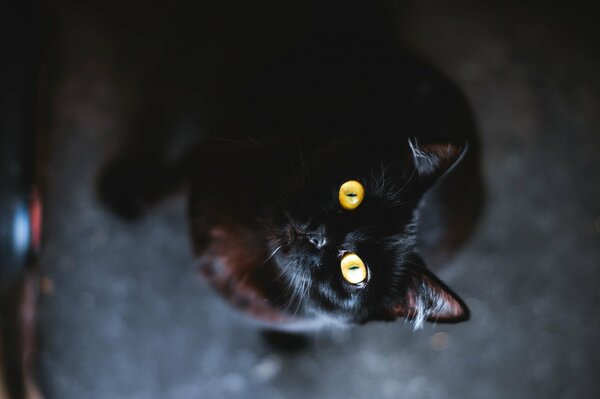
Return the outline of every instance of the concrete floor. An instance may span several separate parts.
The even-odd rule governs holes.
[[[278,354],[265,345],[254,326],[235,315],[196,274],[188,239],[183,198],[173,198],[137,224],[122,223],[101,207],[93,189],[98,169],[114,151],[121,126],[122,83],[114,79],[110,65],[92,49],[110,47],[98,32],[82,30],[81,14],[62,9],[60,62],[63,67],[55,86],[53,127],[47,141],[45,242],[41,262],[43,276],[40,317],[40,372],[47,398],[189,399],[194,398],[578,398],[600,398],[599,370],[600,236],[600,62],[598,42],[584,11],[551,10],[508,3],[490,6],[433,0],[423,0],[401,7],[403,38],[435,62],[464,89],[477,117],[484,149],[484,173],[489,192],[488,208],[477,234],[461,254],[439,273],[465,300],[473,312],[470,322],[452,326],[430,325],[414,333],[408,324],[372,324],[344,331],[320,332],[306,351],[292,355]]]

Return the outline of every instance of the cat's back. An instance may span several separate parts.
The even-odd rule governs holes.
[[[225,118],[228,130],[243,130],[244,134],[261,135],[279,135],[292,133],[299,136],[307,136],[341,138],[367,136],[371,138],[392,138],[419,137],[427,139],[471,140],[473,125],[467,103],[455,85],[434,67],[420,57],[402,48],[391,39],[347,34],[339,36],[313,37],[288,46],[272,55],[261,72],[240,87]]]

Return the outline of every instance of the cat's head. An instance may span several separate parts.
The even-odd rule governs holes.
[[[363,323],[373,320],[392,320],[400,317],[414,320],[417,327],[424,321],[455,322],[468,319],[468,310],[460,299],[427,269],[415,248],[418,206],[424,194],[443,175],[459,162],[466,149],[466,145],[448,144],[436,144],[418,145],[416,141],[409,141],[400,148],[384,142],[349,141],[329,146],[313,154],[304,154],[292,176],[286,175],[282,190],[280,213],[274,222],[275,227],[271,235],[271,248],[288,282],[292,296],[291,302],[306,312],[343,323]]]

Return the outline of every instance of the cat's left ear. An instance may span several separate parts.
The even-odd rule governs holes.
[[[438,278],[425,267],[420,257],[415,257],[417,268],[411,268],[407,275],[406,288],[403,296],[398,303],[393,306],[392,311],[393,316],[406,318],[414,321],[415,328],[419,328],[424,321],[446,323],[455,323],[467,320],[470,314],[469,310],[463,301],[449,288]]]
[[[453,167],[459,163],[464,156],[468,149],[468,145],[466,142],[461,144],[453,143],[431,143],[419,144],[416,138],[408,139],[408,143],[415,169],[419,176],[428,180],[433,181],[450,171]]]

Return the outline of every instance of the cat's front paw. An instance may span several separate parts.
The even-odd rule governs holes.
[[[108,164],[101,172],[98,179],[97,189],[98,195],[102,203],[115,214],[122,219],[132,221],[136,220],[143,216],[149,204],[152,184],[152,168],[146,165],[126,160],[117,160]]]

